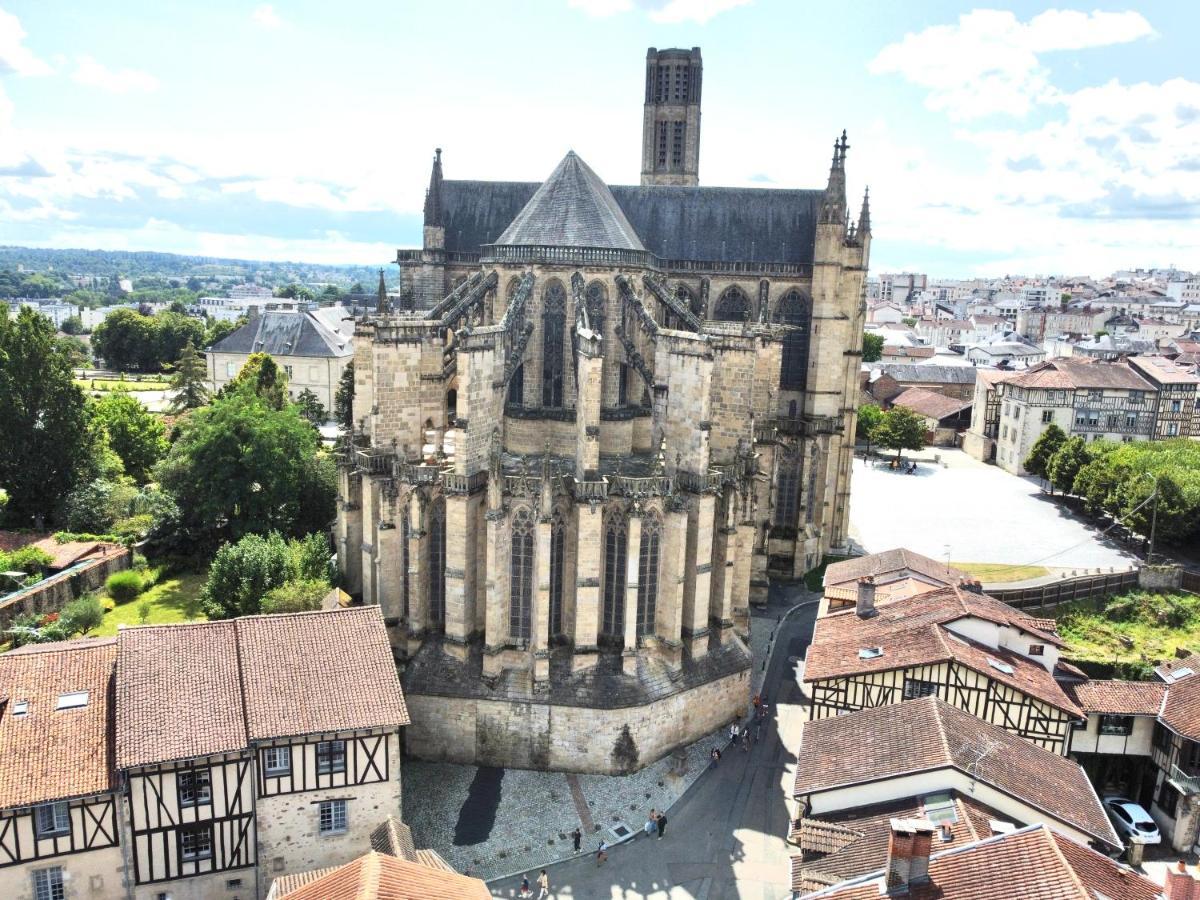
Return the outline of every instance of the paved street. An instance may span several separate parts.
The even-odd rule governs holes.
[[[764,682],[772,716],[762,742],[746,753],[739,749],[728,748],[719,766],[702,775],[668,813],[667,833],[660,841],[642,836],[612,849],[607,863],[598,868],[595,860],[596,838],[586,839],[582,856],[548,868],[553,897],[604,898],[627,900],[693,898],[700,900],[778,900],[791,896],[788,875],[789,848],[784,839],[790,822],[786,802],[795,773],[794,747],[798,746],[802,718],[799,691],[795,684],[795,659],[804,654],[815,615],[815,604],[798,611],[780,628]],[[508,898],[516,896],[520,875],[490,883],[494,896]],[[529,872],[532,883],[538,871]]]
[[[1099,536],[1097,531],[1042,495],[1035,480],[1015,477],[996,467],[977,462],[962,451],[931,447],[920,455],[926,457],[939,453],[947,468],[922,463],[917,475],[908,475],[854,461],[851,500],[851,537],[870,553],[903,546],[934,558],[966,562],[989,562],[1011,564],[1036,564],[1054,568],[1127,568],[1136,559],[1115,542]]]

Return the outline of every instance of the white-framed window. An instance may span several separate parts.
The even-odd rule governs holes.
[[[285,775],[291,771],[290,748],[286,746],[280,747],[269,747],[264,750],[263,760],[266,774],[270,776]]]
[[[65,900],[65,887],[62,867],[53,867],[33,872],[34,894],[35,900]]]
[[[1043,424],[1047,424],[1053,421],[1053,410],[1043,410],[1042,413],[1041,420]]]
[[[179,830],[180,840],[180,858],[187,861],[206,859],[212,857],[212,836],[211,825],[205,824],[203,825],[191,825],[183,827]]]
[[[56,802],[39,805],[35,809],[35,817],[36,833],[39,838],[65,834],[70,832],[70,817],[69,802]]]
[[[293,367],[290,365],[285,365],[283,367],[287,376],[290,381],[293,376]]]
[[[1179,428],[1178,423],[1171,422],[1167,424],[1167,432],[1166,432],[1168,436],[1177,436],[1179,433]]]
[[[228,361],[226,364],[226,375],[229,379],[235,377],[237,373],[237,367],[236,363],[232,361]]]
[[[347,829],[347,800],[330,800],[319,803],[319,828],[320,834],[325,835],[344,833]]]
[[[344,772],[346,764],[345,745],[344,740],[320,741],[317,746],[317,770],[319,774],[327,774]]]
[[[180,771],[177,775],[178,798],[180,806],[193,806],[211,803],[211,775],[210,770],[205,768]]]

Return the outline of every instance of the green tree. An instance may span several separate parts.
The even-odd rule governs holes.
[[[95,534],[107,534],[118,520],[130,515],[138,493],[136,488],[125,482],[100,478],[77,485],[64,500],[64,512],[66,527],[73,532]]]
[[[862,354],[862,358],[863,362],[875,362],[880,360],[882,356],[884,345],[884,340],[882,335],[867,332],[863,335]]]
[[[1144,475],[1126,478],[1116,491],[1116,501],[1122,523],[1148,540],[1153,526],[1156,542],[1178,543],[1194,531],[1200,511],[1200,499],[1194,494],[1188,497],[1170,474],[1160,474],[1156,480]]]
[[[223,544],[214,557],[201,598],[201,606],[209,619],[226,619],[260,612],[262,599],[271,590],[283,586],[291,576],[291,554],[285,540],[277,532],[265,536],[253,534],[246,535],[236,542]]]
[[[324,597],[328,595],[332,588],[327,581],[320,579],[291,580],[267,592],[261,600],[260,609],[261,613],[276,614],[319,610]]]
[[[205,323],[201,320],[175,311],[166,311],[154,317],[156,337],[154,368],[160,370],[178,360],[187,345],[203,346],[206,335]]]
[[[1067,439],[1051,457],[1047,467],[1048,478],[1052,485],[1064,493],[1072,493],[1076,476],[1082,467],[1089,462],[1086,445],[1083,437],[1075,436]]]
[[[327,413],[316,394],[306,387],[297,397],[297,403],[301,416],[311,423],[315,427],[324,424],[327,419]]]
[[[213,319],[208,322],[202,346],[209,348],[247,323],[246,317],[242,316],[235,320]]]
[[[76,335],[83,334],[85,330],[81,316],[75,315],[64,320],[60,328],[63,333],[67,335]]]
[[[858,440],[865,441],[867,445],[867,453],[869,456],[871,443],[873,439],[874,430],[878,425],[883,415],[881,408],[874,404],[863,404],[858,409],[857,413],[856,436]]]
[[[155,473],[162,488],[172,495],[179,509],[179,527],[192,539],[213,547],[222,540],[237,540],[246,534],[275,531],[297,535],[303,525],[318,519],[325,524],[333,518],[333,495],[329,492],[327,468],[317,462],[318,442],[316,433],[291,405],[277,410],[248,388],[230,392],[187,418],[181,425],[177,439]]]
[[[1092,458],[1078,469],[1070,491],[1083,500],[1085,509],[1090,515],[1099,516],[1106,512],[1115,513],[1117,508],[1114,499],[1122,478],[1110,455],[1100,455]]]
[[[152,468],[165,454],[167,447],[164,425],[159,417],[151,413],[132,394],[125,392],[111,392],[94,404],[95,418],[107,433],[109,446],[121,459],[126,473],[140,484],[148,480]]]
[[[207,403],[209,398],[208,375],[206,362],[196,350],[195,346],[189,342],[185,346],[174,367],[174,373],[171,379],[171,389],[173,393],[171,404],[172,411],[176,413],[198,408]]]
[[[0,431],[0,480],[10,495],[5,518],[14,525],[41,527],[81,478],[86,476],[92,463],[95,439],[84,394],[73,382],[71,360],[60,342],[50,319],[28,308],[21,309],[15,319],[9,317],[6,306],[0,305]]]
[[[353,403],[355,392],[354,362],[350,361],[347,365],[340,378],[335,397],[335,418],[339,425],[349,431],[353,428]]]
[[[274,292],[276,297],[283,298],[294,299],[303,302],[312,300],[314,295],[310,288],[294,283],[292,283],[278,289]]]
[[[1059,448],[1066,441],[1067,437],[1060,427],[1052,423],[1040,435],[1023,464],[1026,471],[1043,479],[1047,478],[1047,466],[1050,459]]]
[[[903,449],[918,451],[925,447],[926,429],[924,420],[914,412],[906,407],[897,406],[882,414],[878,423],[873,429],[873,436],[877,444],[885,449],[896,450],[896,458],[898,462]]]
[[[229,393],[233,393],[249,389],[274,409],[281,410],[289,404],[286,374],[279,367],[269,353],[257,352],[250,355],[236,377],[222,391]]]
[[[157,328],[152,317],[143,315],[135,309],[121,308],[112,311],[93,331],[92,346],[94,354],[103,359],[109,368],[123,370],[151,371],[157,367]]]
[[[101,601],[92,594],[86,594],[70,602],[61,610],[60,618],[67,630],[72,633],[84,634],[101,624],[105,611]]]

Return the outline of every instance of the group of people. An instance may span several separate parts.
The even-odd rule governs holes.
[[[544,900],[549,897],[549,879],[546,869],[542,868],[537,879],[537,883],[539,890],[537,900]],[[526,874],[522,879],[519,894],[520,898],[532,898],[532,892],[529,880]]]
[[[741,747],[744,752],[749,752],[751,743],[758,743],[761,739],[763,726],[766,720],[768,707],[760,695],[756,694],[753,699],[753,707],[754,711],[750,723],[744,726],[736,719],[729,726],[729,739],[731,747]],[[711,767],[717,767],[722,757],[721,749],[714,746],[710,752]]]

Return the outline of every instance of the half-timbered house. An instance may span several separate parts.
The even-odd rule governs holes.
[[[117,810],[117,780],[110,737],[113,711],[112,687],[116,648],[114,640],[90,640],[25,647],[0,655],[0,896],[8,900],[62,900],[66,897],[114,897],[123,894],[123,872]]]
[[[409,722],[379,608],[375,607],[247,618],[232,621],[134,628],[122,631],[117,642],[117,761],[124,772],[134,900],[228,898],[261,897],[272,873],[342,864],[361,854],[381,816],[400,809],[399,730]]]
[[[1052,751],[1065,755],[1069,746],[1070,723],[1084,715],[1055,678],[1062,642],[1047,623],[1027,616],[991,597],[955,585],[875,606],[873,581],[863,577],[855,609],[833,612],[817,620],[805,663],[804,680],[808,685],[811,718],[818,719],[931,695]]]

